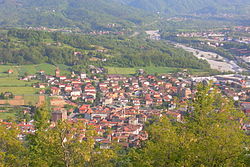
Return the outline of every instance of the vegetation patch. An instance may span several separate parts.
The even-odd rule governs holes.
[[[112,67],[104,67],[108,70],[108,74],[122,74],[126,75],[135,74],[139,69],[143,69],[147,74],[156,74],[154,73],[163,74],[172,73],[184,70],[185,69],[180,68],[164,67],[158,67],[151,66],[147,67],[140,67],[130,68]],[[187,69],[190,73],[199,75],[198,74],[202,75],[207,74],[211,72],[210,70],[209,70],[191,69]]]
[[[2,120],[6,119],[10,119],[9,118],[13,119],[17,116],[14,115],[17,113],[13,112],[0,112],[0,119],[4,119]]]
[[[146,67],[150,66],[182,68],[209,69],[209,65],[206,61],[200,60],[191,54],[183,50],[170,45],[163,41],[159,41],[145,40],[145,38],[127,38],[126,36],[112,35],[95,36],[83,34],[74,34],[52,33],[40,31],[22,30],[11,29],[6,33],[1,35],[5,40],[0,42],[0,62],[4,64],[19,64],[23,65],[32,64],[43,64],[47,63],[55,65],[56,64],[63,64],[69,66],[73,66],[78,65],[85,69],[89,65],[101,66],[124,67]],[[25,66],[22,68],[18,68],[19,73],[23,74],[28,72],[35,73],[39,67]],[[42,42],[44,41],[52,41],[50,44]],[[92,46],[94,46],[101,46],[98,48]]]
[[[39,91],[39,89],[31,87],[0,87],[0,92],[11,92],[15,95],[33,95]]]
[[[29,88],[32,84],[38,82],[34,80],[29,81],[25,81],[19,80],[15,77],[2,77],[4,78],[0,78],[0,87],[25,87],[29,86]]]

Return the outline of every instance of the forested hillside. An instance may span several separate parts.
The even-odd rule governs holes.
[[[215,0],[139,0],[39,0],[0,0],[0,26],[10,27],[25,27],[29,26],[38,27],[43,26],[53,28],[70,28],[79,29],[85,31],[94,30],[120,30],[124,28],[129,28],[153,21],[156,17],[153,15],[157,12],[168,16],[173,15],[200,14],[226,14],[249,15],[250,1],[246,0],[223,0],[219,1]],[[114,28],[107,25],[116,23]]]
[[[142,12],[138,9],[130,7],[117,3],[112,0],[46,0],[0,0],[0,26],[34,26],[36,27],[41,26],[57,28],[62,28],[66,27],[75,28],[79,28],[83,30],[96,29],[108,29],[107,24],[111,24],[115,23],[122,27],[127,26],[131,26],[137,24],[141,24],[147,14],[147,13]]]
[[[249,14],[250,5],[250,1],[248,0],[194,0],[127,0],[117,0],[134,7],[138,8],[155,12],[160,12],[166,14],[181,14],[200,13],[217,14],[221,13],[234,14]]]
[[[13,64],[37,64],[42,63],[74,65],[88,65],[90,64],[102,66],[136,67],[155,66],[161,66],[185,68],[208,69],[209,67],[208,63],[203,60],[199,60],[191,54],[168,44],[163,41],[156,41],[146,40],[142,38],[128,38],[121,36],[114,36],[110,35],[102,36],[84,35],[76,34],[50,33],[41,31],[19,30],[12,29],[10,30],[2,30],[0,34],[0,62],[3,64],[15,63]]]

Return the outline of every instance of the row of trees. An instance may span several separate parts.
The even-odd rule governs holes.
[[[114,144],[112,149],[101,149],[95,145],[94,139],[95,133],[91,127],[86,127],[81,123],[76,123],[60,122],[53,128],[49,128],[49,111],[45,108],[41,108],[37,110],[34,118],[35,120],[36,132],[27,136],[24,141],[17,140],[18,132],[15,128],[7,129],[0,125],[0,166],[34,166],[38,167],[55,166],[63,166],[67,167],[74,166],[91,166],[95,167],[102,166],[125,166],[152,167],[156,166],[161,167],[171,166],[175,167],[192,166],[206,167],[239,166],[250,166],[249,147],[249,138],[242,129],[242,124],[245,118],[243,113],[235,108],[233,103],[221,96],[216,89],[202,85],[200,85],[196,97],[190,105],[189,110],[184,117],[183,122],[176,122],[173,118],[163,117],[159,119],[151,120],[146,124],[146,129],[149,134],[149,140],[142,143],[140,148],[124,149]],[[85,133],[81,129],[86,129]],[[82,137],[80,134],[86,134]]]

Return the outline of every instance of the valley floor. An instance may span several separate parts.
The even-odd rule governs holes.
[[[207,52],[196,49],[189,47],[186,46],[182,44],[175,44],[176,47],[182,48],[187,51],[193,53],[193,55],[200,59],[204,59],[205,60],[210,64],[211,68],[212,69],[217,70],[221,72],[230,72],[228,71],[235,72],[242,72],[247,70],[239,66],[233,61],[231,61],[215,53],[211,52]]]

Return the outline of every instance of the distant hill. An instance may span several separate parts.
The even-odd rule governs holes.
[[[162,14],[174,15],[193,14],[239,14],[250,15],[250,0],[0,0],[0,27],[26,27],[30,26],[37,27],[43,26],[53,28],[62,28],[66,27],[75,28],[79,28],[83,30],[91,30],[95,29],[104,30],[108,30],[112,29],[119,30],[125,28],[130,28],[136,25],[141,25],[146,22],[151,21],[153,14],[159,12]],[[108,25],[115,23],[116,27],[108,26]]]
[[[145,17],[146,13],[132,7],[127,6],[118,2],[114,2],[113,0],[0,0],[0,26],[34,26],[59,27],[77,27],[83,29],[103,29],[107,28],[107,24],[113,23],[117,23],[119,25],[128,25],[141,24]]]
[[[231,14],[250,14],[250,0],[115,0],[121,2],[130,6],[131,6],[142,9],[155,12],[160,12],[166,14],[177,14],[198,13],[218,14],[222,13]]]

